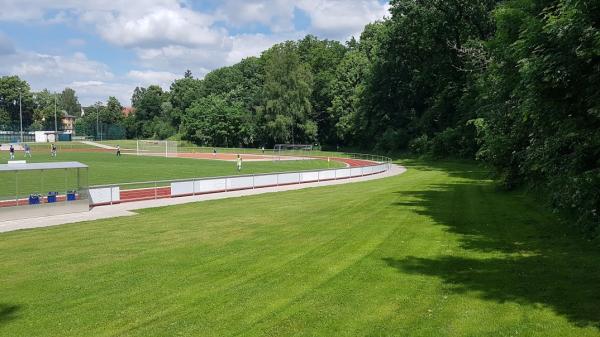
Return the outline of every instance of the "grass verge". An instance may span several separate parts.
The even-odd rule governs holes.
[[[400,336],[600,336],[600,265],[600,249],[560,225],[552,215],[522,194],[498,192],[486,172],[470,164],[409,161],[409,171],[401,176],[374,181],[144,210],[136,216],[0,234],[0,335],[14,336]]]

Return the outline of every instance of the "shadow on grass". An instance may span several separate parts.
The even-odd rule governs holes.
[[[459,182],[430,186],[424,191],[400,192],[407,201],[394,204],[400,207],[410,207],[418,213],[431,218],[447,231],[458,235],[460,247],[470,253],[461,252],[461,256],[443,255],[435,258],[411,257],[399,259],[391,257],[382,259],[389,265],[402,272],[433,276],[442,279],[451,290],[457,293],[470,293],[485,299],[501,303],[507,301],[537,306],[545,306],[579,326],[592,326],[600,330],[600,248],[589,242],[559,223],[553,216],[522,195],[515,193],[498,192],[480,172],[459,172],[451,167],[429,168],[449,171],[451,176],[460,176]]]
[[[486,179],[491,180],[494,175],[492,170],[481,163],[470,160],[445,160],[435,161],[427,159],[409,158],[404,158],[393,162],[404,166],[409,169],[417,170],[423,172],[439,171],[451,177],[455,177],[469,179],[477,179],[482,180]]]
[[[9,321],[14,319],[18,316],[17,312],[19,311],[20,307],[21,306],[15,305],[10,305],[2,303],[0,303],[0,327]]]

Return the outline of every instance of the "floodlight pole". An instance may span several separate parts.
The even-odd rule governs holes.
[[[22,144],[24,140],[23,137],[23,127],[22,108],[22,95],[20,90],[19,92],[19,104],[20,122],[20,136],[21,142]]]
[[[54,110],[55,128],[55,133],[56,137],[58,137],[57,124],[57,101],[56,92],[54,95]]]
[[[96,138],[97,138],[98,138],[99,132],[99,109],[98,105],[96,105],[97,113],[97,133]],[[98,139],[95,139],[97,140],[98,140]]]

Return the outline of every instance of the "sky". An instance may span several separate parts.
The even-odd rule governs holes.
[[[279,42],[299,39],[308,34],[323,38],[345,41],[352,36],[359,37],[364,25],[388,15],[389,4],[381,0],[141,0],[0,0],[0,76],[17,75],[28,81],[35,92],[46,88],[51,91],[61,91],[66,87],[74,88],[82,105],[90,105],[98,101],[105,102],[108,96],[116,96],[125,107],[129,104],[134,87],[158,84],[167,90],[174,79],[181,78],[186,70],[190,69],[195,77],[201,78],[211,70],[239,62],[244,57],[259,56],[262,51]]]

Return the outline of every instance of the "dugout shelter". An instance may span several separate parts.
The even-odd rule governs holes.
[[[88,165],[77,162],[49,162],[47,163],[22,163],[0,164],[0,221],[51,216],[56,215],[89,211]]]

